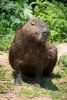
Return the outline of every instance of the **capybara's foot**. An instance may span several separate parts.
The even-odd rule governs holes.
[[[14,82],[16,85],[21,85],[23,82],[21,78],[16,78]]]
[[[44,85],[42,81],[37,81],[36,79],[35,84],[37,87],[44,88]]]

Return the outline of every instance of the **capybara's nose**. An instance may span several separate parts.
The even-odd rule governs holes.
[[[43,31],[42,34],[44,36],[48,33],[45,31]]]

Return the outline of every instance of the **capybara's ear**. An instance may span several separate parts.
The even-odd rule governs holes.
[[[40,19],[40,16],[37,16],[37,19]]]
[[[32,18],[27,17],[26,20],[28,21]]]
[[[33,19],[33,17],[29,18],[31,17],[27,17],[26,20],[28,21]]]
[[[31,25],[35,25],[35,21],[34,23],[32,20]]]

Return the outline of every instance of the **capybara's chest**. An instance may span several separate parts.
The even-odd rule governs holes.
[[[28,51],[23,54],[21,59],[22,63],[22,72],[27,73],[35,73],[36,72],[36,68],[37,68],[42,61],[42,65],[39,66],[42,66],[42,68],[46,58],[46,54],[45,53],[40,51],[41,52],[32,50],[30,51]]]

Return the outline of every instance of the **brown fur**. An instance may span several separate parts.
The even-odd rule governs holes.
[[[17,31],[14,39],[10,48],[9,53],[9,60],[11,67],[15,70],[16,74],[16,77],[15,82],[17,83],[21,83],[21,77],[23,72],[24,74],[27,73],[31,74],[35,73],[36,75],[36,82],[40,85],[42,85],[42,73],[47,74],[47,75],[51,73],[53,70],[57,60],[57,51],[56,47],[51,44],[46,43],[47,39],[49,35],[49,30],[45,23],[44,23],[38,19],[31,19],[33,20],[29,20],[27,24],[22,27],[18,30]]]

